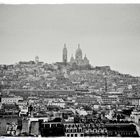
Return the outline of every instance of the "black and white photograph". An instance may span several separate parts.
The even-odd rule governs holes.
[[[61,4],[5,4],[1,3],[0,6],[0,137],[40,137],[38,138],[83,137],[139,137],[140,135],[140,4],[124,4],[114,3],[100,4],[96,3],[86,4],[79,3]]]

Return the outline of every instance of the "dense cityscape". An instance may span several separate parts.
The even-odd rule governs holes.
[[[51,137],[92,137],[90,136],[99,137],[103,136],[106,137],[140,137],[140,77],[135,77],[128,74],[122,74],[117,71],[111,69],[110,66],[92,66],[86,54],[84,56],[79,43],[74,56],[72,55],[69,61],[68,52],[66,44],[65,43],[62,52],[62,62],[58,62],[50,64],[41,61],[37,55],[34,60],[26,61],[21,61],[15,64],[7,65],[0,65],[0,136],[11,136],[18,137],[16,136]]]

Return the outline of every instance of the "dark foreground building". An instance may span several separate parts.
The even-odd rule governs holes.
[[[40,121],[39,123],[39,127],[40,133],[42,137],[58,137],[66,135],[65,134],[64,125],[60,122],[45,122],[47,123]]]
[[[139,137],[137,130],[136,131],[136,126],[134,124],[124,123],[108,123],[107,125],[106,123],[106,127],[108,132],[108,137]]]
[[[87,124],[81,123],[74,123],[66,122],[68,123],[56,122],[46,122],[40,121],[39,123],[39,127],[40,133],[42,137],[60,137],[64,136],[69,137],[92,137],[96,136],[101,137],[101,136],[108,137],[139,137],[139,135],[138,133],[135,125],[131,123],[127,122],[126,124],[126,122],[122,123],[124,122],[113,123],[115,122],[110,123],[106,123],[97,127],[97,125],[96,124],[86,123]]]

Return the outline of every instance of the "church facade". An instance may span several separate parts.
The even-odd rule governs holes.
[[[75,57],[72,55],[69,62],[67,60],[67,51],[68,53],[66,46],[66,44],[64,44],[63,53],[63,62],[64,64],[68,64],[72,66],[74,65],[80,67],[85,67],[90,65],[89,62],[88,57],[87,59],[86,55],[83,57],[82,51],[80,47],[80,44],[78,44],[78,48],[77,48],[75,53]]]

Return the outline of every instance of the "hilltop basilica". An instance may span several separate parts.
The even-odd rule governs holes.
[[[63,62],[66,66],[68,64],[72,66],[82,67],[86,67],[90,65],[89,62],[89,61],[86,56],[86,54],[84,57],[83,59],[82,51],[80,47],[80,44],[78,44],[78,47],[75,53],[75,57],[74,59],[73,54],[71,57],[69,63],[67,57],[68,50],[67,52],[66,44],[64,44],[63,52],[63,56],[62,60],[63,58]]]

